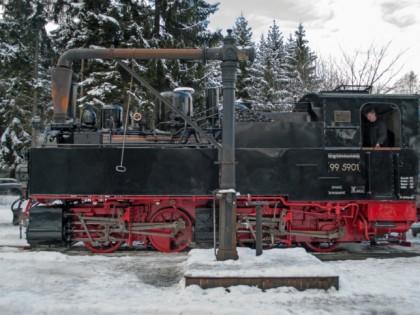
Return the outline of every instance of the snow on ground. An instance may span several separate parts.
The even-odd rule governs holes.
[[[0,314],[49,314],[53,315],[82,314],[222,314],[414,314],[420,314],[418,298],[420,294],[420,257],[388,259],[370,259],[358,261],[340,261],[324,263],[340,276],[340,289],[298,291],[293,288],[286,288],[271,289],[264,292],[255,287],[237,286],[228,289],[218,288],[204,290],[195,285],[185,288],[182,276],[187,264],[187,253],[169,254],[145,251],[130,256],[123,254],[119,257],[99,255],[71,255],[64,253],[44,251],[27,251],[15,246],[22,246],[27,243],[19,238],[19,228],[11,224],[12,216],[7,204],[11,202],[0,199],[0,268],[2,275],[0,286]],[[417,239],[414,247],[420,248],[420,243]]]
[[[241,247],[237,249],[239,257],[239,260],[216,261],[213,250],[205,249],[194,249],[190,251],[185,272],[185,276],[190,277],[312,277],[315,275],[321,277],[337,277],[338,275],[335,270],[312,255],[308,254],[303,248],[274,249],[265,251],[264,255],[256,256],[254,249]]]

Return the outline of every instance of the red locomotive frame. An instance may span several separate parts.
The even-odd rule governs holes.
[[[292,202],[281,196],[262,197],[254,196],[237,196],[237,243],[242,246],[255,246],[256,207],[246,205],[253,201],[265,201],[262,212],[263,245],[267,248],[281,245],[288,247],[296,245],[304,245],[314,251],[325,252],[333,250],[345,242],[371,241],[374,236],[394,234],[400,242],[405,242],[405,233],[413,222],[417,221],[415,201],[364,201]],[[31,204],[39,203],[47,205],[57,200],[66,200],[69,205],[65,212],[65,219],[68,223],[63,234],[68,234],[68,243],[83,242],[90,251],[97,253],[109,253],[115,251],[124,243],[130,246],[137,242],[152,246],[162,252],[177,252],[183,250],[194,242],[194,231],[197,212],[211,204],[214,199],[210,196],[135,196],[120,196],[116,197],[106,196],[55,196],[53,201],[50,196],[33,196],[25,211],[25,216],[29,215]]]

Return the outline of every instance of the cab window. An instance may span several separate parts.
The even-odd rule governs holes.
[[[401,147],[401,115],[397,106],[393,104],[381,103],[367,103],[361,109],[361,126],[362,146],[366,148],[384,148]]]

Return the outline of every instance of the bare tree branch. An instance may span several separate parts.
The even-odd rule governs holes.
[[[357,49],[352,53],[350,53],[341,48],[342,57],[341,58],[342,62],[336,64],[339,68],[334,72],[340,73],[342,84],[353,85],[367,85],[372,86],[375,93],[387,93],[391,91],[394,85],[396,76],[401,72],[403,65],[400,63],[404,52],[397,53],[397,55],[390,58],[391,42],[389,42],[381,46],[376,46],[373,41],[366,50]]]

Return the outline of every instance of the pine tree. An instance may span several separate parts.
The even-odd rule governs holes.
[[[208,61],[206,65],[206,69],[204,77],[204,87],[207,88],[222,88],[222,79],[221,66],[221,62],[216,60],[210,60],[212,61]]]
[[[269,88],[268,83],[265,79],[265,71],[266,41],[263,33],[260,37],[260,40],[257,47],[257,52],[255,60],[251,68],[250,73],[250,77],[246,81],[246,85],[245,89],[250,97],[254,108],[258,108],[262,109],[264,107],[269,103],[271,104],[271,100],[268,94]]]
[[[60,0],[57,4],[54,16],[55,20],[60,25],[52,34],[55,46],[60,54],[69,49],[76,48],[102,48],[119,47],[124,38],[120,19],[122,12],[118,10],[121,7],[117,3],[109,0],[87,1]],[[124,84],[121,74],[118,70],[114,61],[94,59],[95,60],[81,61],[75,61],[72,69],[79,75],[82,97],[78,100],[85,105],[100,106],[111,103],[122,103],[124,98]]]
[[[294,95],[305,94],[301,90],[301,85],[297,83],[299,80],[299,73],[295,67],[296,61],[295,56],[297,49],[296,42],[292,34],[289,34],[289,37],[285,46],[285,51],[286,67],[289,80],[288,85],[288,89]]]
[[[221,37],[220,32],[211,32],[207,30],[209,16],[218,10],[218,4],[210,4],[203,0],[154,0],[154,26],[153,33],[155,41],[153,42],[154,48],[202,48],[204,43],[210,47],[218,44]],[[181,86],[188,86],[196,89],[195,98],[199,104],[204,96],[204,90],[206,82],[206,66],[200,62],[194,61],[172,60],[151,60],[147,65],[149,70],[146,76],[150,79],[151,84],[160,91],[169,90]]]
[[[252,28],[248,26],[248,22],[245,18],[242,13],[237,19],[235,25],[233,29],[236,39],[238,45],[244,47],[253,47],[256,45],[252,40]],[[236,93],[236,97],[241,99],[245,101],[249,101],[249,96],[248,92],[246,88],[246,80],[250,78],[250,73],[251,63],[248,61],[239,61],[238,72],[237,70]]]
[[[151,48],[170,48],[201,47],[205,40],[211,44],[217,37],[217,33],[211,33],[206,30],[208,22],[208,16],[217,10],[217,5],[210,5],[201,0],[190,1],[164,0],[149,1],[125,0],[105,0],[91,1],[59,0],[55,14],[55,19],[61,26],[53,32],[54,41],[60,52],[71,48],[82,47]],[[126,104],[131,77],[117,67],[113,61],[99,60],[90,60],[85,63],[81,72],[81,62],[75,62],[73,69],[79,74],[84,94],[79,100],[86,105],[101,105],[114,102]],[[160,92],[182,85],[191,86],[198,90],[203,88],[204,66],[196,62],[157,60],[143,61],[138,59],[134,63],[134,69]],[[138,92],[130,99],[139,107],[147,104],[151,104],[154,97],[142,89],[135,88]]]
[[[3,172],[7,172],[9,177],[15,177],[15,170],[18,164],[22,162],[24,158],[25,153],[30,145],[31,143],[31,136],[24,130],[20,120],[18,118],[14,118],[10,124],[3,133],[1,137],[1,146],[0,153],[1,157],[0,164],[0,168]]]
[[[50,81],[48,77],[48,70],[50,66],[50,59],[51,45],[44,26],[48,23],[47,14],[47,1],[37,0],[8,0],[4,6],[3,18],[0,22],[0,104],[0,131],[3,137],[12,123],[17,129],[16,124],[21,124],[22,132],[16,132],[14,141],[23,143],[23,145],[31,145],[25,140],[30,128],[29,124],[33,114],[44,116],[50,99]],[[0,164],[13,174],[13,166],[17,164],[10,159],[17,157],[21,154],[13,151],[16,147],[12,146],[5,148],[7,141],[2,141],[2,145],[0,157]]]
[[[289,110],[285,107],[284,102],[291,94],[287,89],[289,78],[286,69],[286,54],[283,42],[283,36],[274,20],[266,38],[262,36],[259,44],[257,58],[252,68],[251,74],[251,79],[247,80],[248,92],[251,96],[253,101],[261,105],[265,105],[271,108],[274,107],[279,110]]]
[[[316,56],[310,49],[308,42],[305,38],[305,31],[302,23],[300,23],[297,30],[295,32],[293,40],[289,39],[287,47],[289,71],[290,83],[290,90],[293,90],[300,94],[317,90],[317,83],[315,67]]]
[[[282,104],[284,99],[291,95],[287,89],[288,79],[286,68],[286,60],[285,58],[286,54],[283,40],[283,36],[275,21],[273,21],[273,25],[270,27],[267,38],[266,55],[266,77],[270,85],[273,101],[273,103]]]
[[[48,22],[46,8],[46,1],[34,0],[10,0],[5,4],[4,19],[0,21],[1,25],[0,30],[1,41],[0,42],[0,52],[2,57],[0,60],[0,77],[2,89],[0,97],[0,101],[3,105],[12,103],[31,112],[32,105],[34,101],[34,92],[38,91],[37,100],[42,110],[45,109],[50,97],[50,83],[48,77],[48,71],[50,66],[51,50],[50,42],[46,32],[45,26]],[[36,46],[38,46],[38,51],[36,56]],[[7,124],[11,122],[9,118]],[[37,112],[33,114],[41,114]]]

